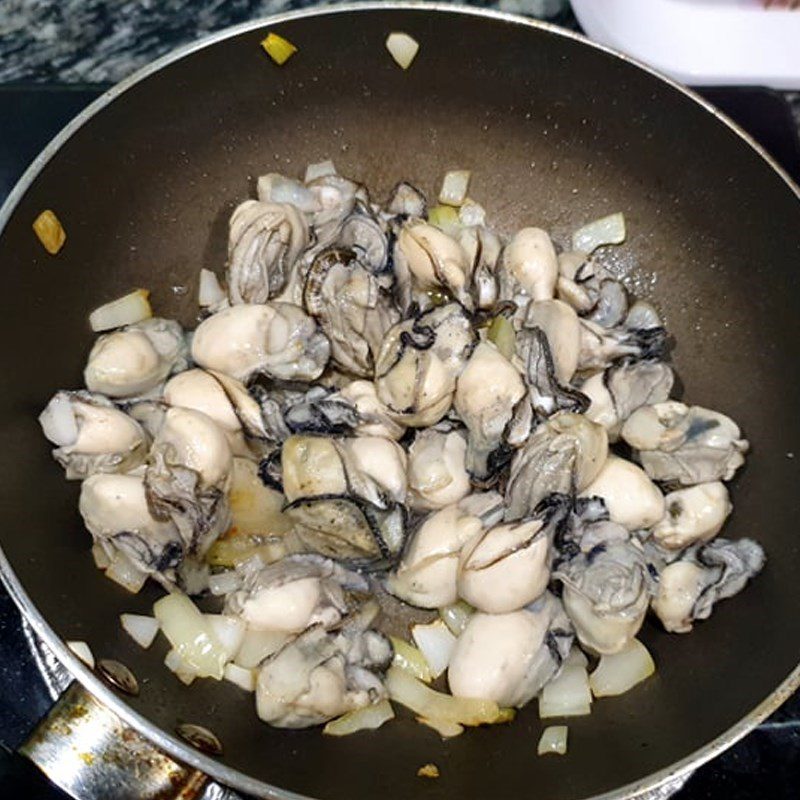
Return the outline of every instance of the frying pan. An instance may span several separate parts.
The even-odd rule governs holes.
[[[66,129],[33,164],[0,212],[5,307],[0,319],[0,367],[5,385],[0,399],[3,578],[32,625],[83,684],[122,719],[176,757],[239,789],[266,797],[365,798],[458,798],[540,796],[555,800],[631,796],[714,756],[772,711],[800,683],[800,549],[798,545],[800,437],[800,343],[796,289],[800,249],[799,190],[742,131],[694,95],[643,67],[564,31],[507,15],[442,6],[379,5],[293,14],[236,28],[161,60],[106,94]],[[570,720],[570,753],[562,759],[536,758],[540,727],[534,703],[511,725],[479,729],[445,742],[406,716],[374,733],[332,740],[315,730],[281,731],[258,722],[251,697],[230,685],[205,680],[184,688],[163,666],[164,642],[142,652],[119,628],[121,612],[147,613],[159,592],[150,586],[134,597],[97,575],[77,508],[78,485],[65,482],[37,428],[36,415],[56,388],[80,386],[81,372],[92,337],[86,322],[87,310],[138,285],[150,288],[158,313],[195,323],[197,271],[224,267],[227,219],[234,205],[253,192],[255,176],[272,170],[301,175],[305,164],[326,158],[382,195],[402,177],[431,191],[445,169],[460,167],[473,171],[471,191],[505,232],[525,224],[541,225],[561,243],[575,226],[615,210],[624,211],[631,235],[610,262],[639,294],[654,298],[675,338],[674,363],[689,401],[721,409],[742,424],[754,451],[732,489],[735,507],[726,535],[756,537],[768,549],[768,567],[743,594],[723,604],[689,636],[668,635],[648,623],[642,634],[658,665],[657,675],[624,697],[596,702],[592,716]],[[131,668],[143,686],[138,698],[122,698],[73,657],[61,640],[86,639],[97,656],[116,658]],[[56,258],[47,255],[31,233],[31,222],[43,208],[54,208],[68,231],[67,245]],[[225,745],[220,759],[199,754],[173,735],[175,724],[188,721],[209,727]],[[384,39],[391,30],[409,31],[422,45],[411,70],[401,71],[385,53]],[[258,47],[269,28],[296,42],[300,52],[280,69]],[[428,761],[439,765],[441,778],[423,782],[415,770]]]

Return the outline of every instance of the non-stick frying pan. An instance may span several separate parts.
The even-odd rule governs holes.
[[[0,316],[2,545],[4,578],[36,629],[95,694],[162,747],[232,785],[264,796],[332,798],[471,798],[628,796],[720,751],[777,706],[800,681],[800,491],[800,304],[797,293],[800,258],[800,204],[796,187],[743,133],[696,97],[624,58],[554,28],[497,14],[440,7],[384,5],[295,15],[237,28],[162,60],[104,96],[68,128],[34,163],[0,213],[4,310]],[[566,758],[536,758],[540,727],[534,703],[511,725],[475,730],[446,742],[408,717],[375,732],[334,741],[315,730],[277,731],[256,720],[252,698],[231,685],[202,680],[187,688],[162,666],[165,643],[143,652],[119,629],[120,612],[147,613],[158,592],[150,586],[134,597],[99,576],[89,555],[89,540],[77,512],[78,485],[65,482],[38,430],[36,415],[55,388],[77,386],[92,337],[86,322],[88,309],[135,286],[149,287],[159,314],[194,323],[197,271],[224,266],[227,219],[234,205],[253,192],[255,176],[272,170],[300,174],[306,163],[328,158],[381,194],[402,177],[431,190],[447,167],[473,170],[472,193],[505,230],[532,223],[553,231],[558,241],[583,221],[624,210],[631,235],[614,261],[638,292],[656,300],[676,341],[673,358],[688,400],[723,410],[741,423],[754,450],[733,488],[735,508],[726,535],[759,538],[770,556],[767,568],[743,594],[723,604],[689,636],[667,635],[649,623],[642,634],[658,665],[658,675],[622,698],[597,702],[591,716],[570,721],[570,749]],[[124,699],[106,687],[65,650],[61,639],[86,639],[96,654],[126,663],[143,683],[140,697]],[[31,232],[31,222],[43,208],[54,208],[68,231],[67,245],[56,258],[46,254]],[[204,724],[220,737],[226,752],[219,760],[200,755],[173,737],[176,722]],[[391,30],[409,31],[422,45],[412,68],[403,72],[389,58],[383,42]],[[258,47],[268,28],[279,31],[300,47],[297,55],[280,69]],[[424,782],[415,773],[426,761],[438,764],[442,777]]]

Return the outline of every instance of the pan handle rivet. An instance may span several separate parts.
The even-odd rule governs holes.
[[[140,690],[138,682],[131,670],[123,664],[115,660],[109,659],[100,659],[97,664],[97,671],[104,680],[112,686],[129,695],[134,696],[138,696]]]
[[[212,755],[221,755],[223,752],[223,747],[219,739],[210,731],[206,728],[202,726],[190,723],[183,723],[176,726],[175,730],[178,735],[188,743],[202,752]]]

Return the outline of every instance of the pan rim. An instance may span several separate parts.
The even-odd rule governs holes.
[[[783,168],[750,134],[697,93],[648,65],[615,49],[553,24],[502,11],[423,0],[405,0],[386,2],[372,0],[327,7],[318,7],[262,17],[222,29],[169,52],[141,68],[106,91],[65,126],[35,158],[17,182],[0,208],[0,237],[21,199],[46,165],[69,139],[89,120],[130,88],[169,65],[221,41],[261,28],[294,20],[365,11],[422,11],[483,18],[511,23],[539,30],[574,41],[625,61],[682,94],[711,114],[757,153],[786,184],[800,201],[800,188]],[[198,752],[136,711],[111,689],[72,652],[45,619],[26,592],[0,546],[0,578],[17,606],[37,633],[76,679],[99,700],[112,710],[127,724],[172,756],[232,788],[273,800],[315,800],[308,796],[270,785]],[[628,784],[584,800],[630,800],[680,779],[721,753],[745,736],[800,688],[800,666],[800,662],[786,678],[758,705],[724,732],[678,762]]]

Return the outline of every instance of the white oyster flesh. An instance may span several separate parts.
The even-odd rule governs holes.
[[[408,452],[409,506],[417,510],[434,510],[458,502],[470,492],[471,486],[465,463],[467,446],[465,438],[457,431],[446,433],[433,430],[424,430],[417,435]]]
[[[593,481],[583,489],[579,496],[603,498],[612,520],[631,530],[653,527],[664,515],[665,503],[664,497],[659,489],[641,468],[631,462],[614,455],[609,455],[602,468]]]
[[[90,352],[84,374],[84,379],[88,390],[114,398],[131,398],[144,395],[154,390],[172,373],[186,368],[186,345],[182,329],[177,322],[156,318],[152,318],[99,337]]]
[[[577,314],[568,304],[556,299],[531,302],[528,307],[525,323],[525,327],[538,327],[546,334],[553,360],[556,378],[563,383],[569,383],[573,376],[577,367],[580,348],[580,326]]]
[[[184,555],[184,544],[173,522],[157,520],[150,512],[143,477],[136,475],[110,474],[94,474],[82,482],[79,504],[79,510],[85,525],[96,541],[107,547],[121,551],[140,569],[147,573],[169,573],[181,563]]]
[[[51,399],[39,418],[44,434],[56,447],[53,451],[53,456],[64,468],[67,479],[83,479],[94,473],[128,472],[143,464],[146,459],[149,441],[144,429],[136,420],[117,408],[103,396],[86,392],[59,391]]]
[[[680,550],[694,543],[708,541],[718,534],[732,509],[728,491],[724,484],[718,481],[699,484],[698,485],[668,493],[665,498],[665,512],[663,518],[654,525],[652,532],[654,540],[663,547],[675,550]]]
[[[312,555],[294,555],[260,569],[253,569],[244,564],[240,571],[245,573],[240,588],[227,597],[226,612],[242,617],[250,629],[298,633],[315,624],[330,629],[339,623],[349,610],[346,590],[368,591],[368,584],[363,577],[342,567],[331,560]]]
[[[282,380],[310,381],[319,377],[328,361],[330,346],[327,339],[314,322],[300,307],[287,303],[274,302],[260,305],[242,304],[225,309],[200,322],[192,340],[192,357],[197,364],[205,369],[218,371],[244,382],[258,374]]]
[[[453,603],[458,599],[457,584],[459,557],[462,548],[482,532],[483,526],[480,518],[464,511],[457,505],[451,505],[429,515],[411,535],[400,562],[387,579],[387,589],[393,594],[414,606],[425,608],[439,608]]]
[[[687,485],[718,480],[729,480],[744,462],[744,455],[749,447],[735,422],[723,414],[698,406],[689,406],[671,400],[641,407],[623,425],[622,436],[636,450],[644,468],[654,480],[675,481]]]
[[[466,254],[472,276],[471,294],[476,308],[487,310],[494,308],[499,294],[497,271],[502,250],[502,243],[496,234],[481,224],[462,226],[458,236],[459,243]]]
[[[518,610],[537,599],[546,589],[549,578],[550,543],[545,533],[545,519],[532,519],[526,521],[501,524],[494,527],[463,548],[460,558],[457,583],[459,596],[479,610],[489,613],[505,613]]]
[[[356,435],[369,436],[379,436],[395,440],[401,439],[407,428],[391,417],[387,406],[379,400],[373,381],[357,380],[349,383],[339,391],[338,395],[355,408],[358,418],[355,429]]]
[[[526,705],[558,671],[569,653],[573,638],[571,627],[559,601],[549,594],[530,608],[502,614],[489,614],[477,612],[471,616],[466,627],[457,640],[448,669],[448,681],[451,692],[458,697],[476,697],[493,700],[503,707]]]
[[[506,520],[522,519],[532,514],[540,502],[553,493],[570,494],[575,488],[579,491],[591,485],[602,472],[608,457],[608,439],[605,429],[581,415],[562,411],[552,417],[547,423],[540,425],[513,457],[506,492]]]
[[[274,655],[268,657],[260,668],[256,683],[256,710],[259,717],[272,726],[286,728],[302,728],[317,725],[348,712],[382,701],[387,695],[380,676],[390,663],[392,656],[392,646],[383,635],[373,630],[344,629],[339,633],[330,633],[316,625],[293,639]]]
[[[407,308],[414,293],[436,290],[446,290],[467,307],[471,307],[471,298],[468,292],[470,279],[470,263],[465,252],[458,242],[440,229],[419,219],[411,219],[405,223],[398,234],[395,250],[395,270],[401,286],[407,285],[411,291],[406,291],[403,306]]]
[[[636,635],[644,620],[653,590],[653,581],[644,552],[637,540],[625,541],[613,541],[600,545],[586,553],[582,552],[559,566],[553,576],[564,584],[563,601],[566,611],[574,626],[578,638],[583,646],[597,653],[608,654],[619,652]]]
[[[490,471],[490,456],[501,445],[504,431],[513,414],[514,407],[526,394],[525,384],[518,370],[490,342],[482,342],[477,345],[457,382],[454,403],[455,409],[469,431],[467,458],[467,468],[474,476],[485,477]]]
[[[708,619],[717,601],[735,596],[763,568],[765,561],[764,549],[750,538],[734,541],[718,538],[711,542],[693,546],[676,556],[676,560],[664,565],[658,553],[654,560],[659,573],[658,589],[650,605],[668,632],[685,633],[691,631],[694,621]],[[671,557],[675,554],[665,553]]]
[[[294,206],[288,203],[261,202],[254,200],[247,200],[238,206],[231,215],[229,231],[227,284],[231,304],[252,303],[264,303],[281,293],[292,279],[296,261],[309,243],[309,231],[304,215]]]
[[[558,275],[558,263],[555,249],[548,234],[542,229],[531,227],[522,229],[515,234],[504,251],[503,262],[504,273],[521,289],[523,293],[535,301],[552,299],[554,297],[556,282]]]

